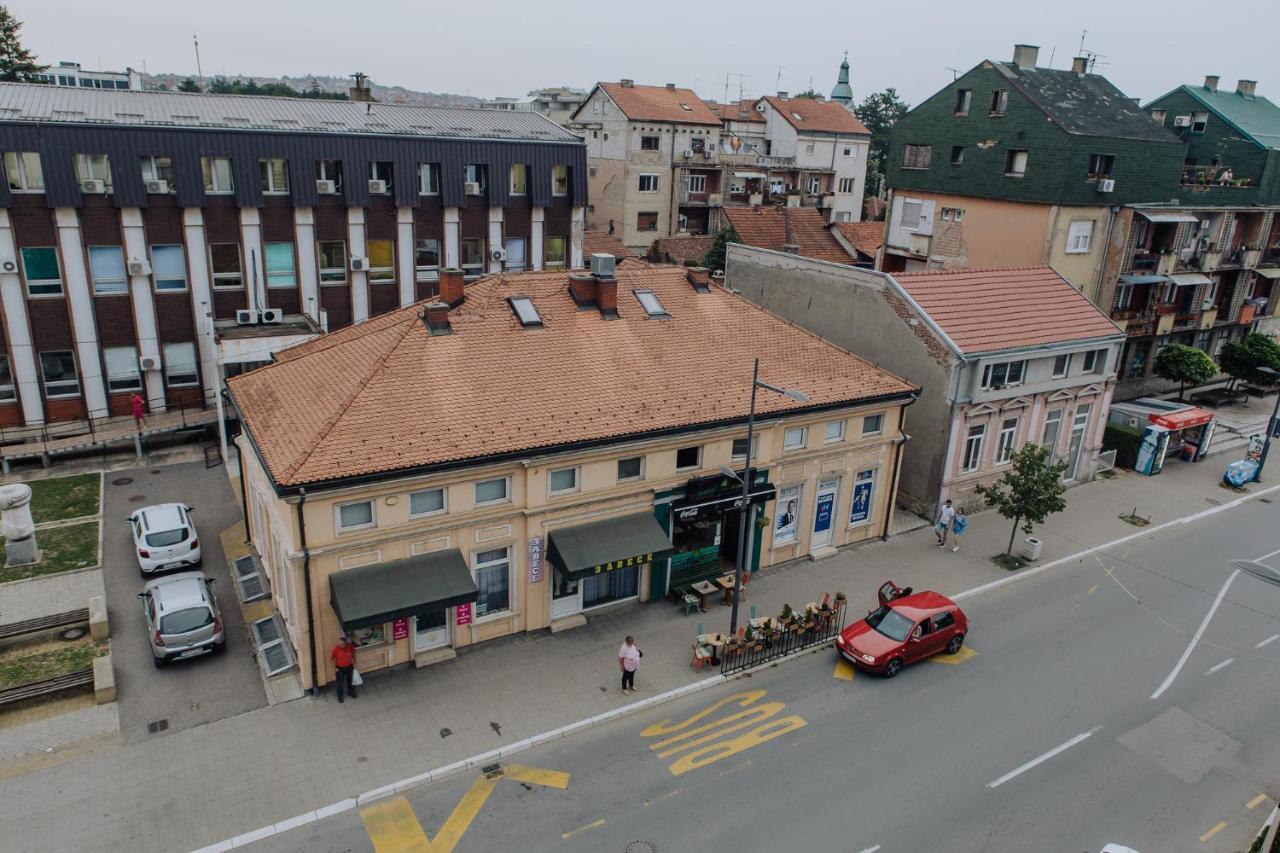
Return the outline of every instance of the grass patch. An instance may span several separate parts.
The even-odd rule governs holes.
[[[0,542],[0,583],[27,578],[58,573],[99,565],[98,545],[99,535],[99,523],[94,521],[79,524],[37,531],[36,538],[41,558],[39,562],[29,565],[3,568],[5,556],[4,547]]]
[[[107,640],[96,641],[86,636],[76,641],[63,641],[55,640],[32,646],[19,647],[0,656],[0,690],[12,688],[69,674],[92,667],[94,659],[107,653],[109,645]]]
[[[100,474],[83,474],[28,482],[33,491],[31,509],[34,521],[38,523],[96,515],[99,511],[100,487]]]
[[[1026,567],[1031,564],[1023,559],[1015,555],[1001,553],[992,557],[991,561],[1002,568],[1008,571],[1015,571]]]

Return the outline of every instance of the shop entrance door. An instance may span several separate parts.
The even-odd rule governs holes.
[[[834,507],[839,488],[839,476],[819,481],[815,504],[815,512],[810,547],[810,551],[829,546],[832,539],[832,533],[834,513]]]
[[[579,581],[569,580],[557,571],[553,579],[551,609],[551,619],[557,619],[577,613],[582,610],[582,602]]]
[[[1082,456],[1082,451],[1086,429],[1089,417],[1090,407],[1086,405],[1078,408],[1074,417],[1069,449],[1067,469],[1064,473],[1064,480],[1075,481],[1080,473],[1079,468]]]
[[[448,610],[441,609],[415,617],[414,652],[418,653],[445,646],[450,645],[450,633],[447,616]]]

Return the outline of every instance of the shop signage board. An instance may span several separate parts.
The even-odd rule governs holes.
[[[685,497],[671,507],[676,520],[685,521],[721,515],[725,511],[742,509],[744,502],[741,494],[742,486],[739,480],[721,475],[693,478],[685,485]],[[776,486],[763,482],[758,482],[761,478],[753,467],[748,476],[753,484],[748,497],[749,503],[762,504],[776,498]]]
[[[393,625],[392,640],[400,640],[408,637],[408,617],[403,617],[394,620]]]
[[[460,626],[470,624],[472,620],[472,605],[469,601],[456,606],[455,610],[456,616],[456,624]]]
[[[600,574],[605,573],[619,569],[636,566],[653,561],[653,552],[593,565],[593,574]]]
[[[529,537],[528,544],[528,584],[535,584],[543,581],[544,571],[544,560],[545,548],[543,536]]]

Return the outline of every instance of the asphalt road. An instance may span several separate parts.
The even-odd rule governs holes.
[[[240,517],[224,468],[206,469],[201,462],[155,468],[148,467],[111,471],[106,474],[104,517],[103,576],[112,629],[112,654],[116,675],[121,735],[128,741],[144,740],[241,713],[266,705],[265,693],[219,542],[219,533]],[[166,502],[184,502],[195,509],[193,514],[202,547],[202,571],[216,580],[214,588],[226,629],[227,649],[223,655],[203,655],[159,669],[154,668],[140,600],[135,597],[145,583],[134,556],[132,534],[125,519],[139,507]],[[162,733],[150,733],[148,723],[166,721]]]
[[[922,662],[891,681],[841,672],[830,650],[521,754],[493,781],[473,772],[303,826],[253,846],[255,850],[322,853],[428,851],[750,851],[761,850],[904,851],[1097,851],[1111,841],[1148,853],[1245,850],[1280,791],[1280,742],[1272,734],[1280,664],[1280,590],[1234,570],[1230,558],[1258,558],[1280,549],[1276,506],[1253,501],[1225,516],[1173,529],[964,602],[971,624],[969,651],[948,663]],[[853,606],[872,604],[875,590],[865,590]]]

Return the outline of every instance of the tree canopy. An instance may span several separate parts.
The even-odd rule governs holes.
[[[321,99],[328,100],[350,100],[346,93],[332,93],[321,90],[317,82],[313,80],[310,87],[300,92],[288,84],[281,82],[260,84],[251,79],[247,80],[232,79],[216,75],[209,83],[207,91],[212,94],[255,95]],[[188,81],[183,80],[183,86]]]
[[[47,67],[37,63],[33,54],[22,45],[20,38],[22,23],[12,16],[7,7],[0,5],[0,81],[11,82],[21,82],[30,80],[31,76],[43,72]]]
[[[1220,372],[1218,366],[1202,349],[1181,344],[1168,344],[1156,356],[1153,367],[1157,376],[1179,383],[1179,401],[1181,401],[1186,387],[1200,385],[1209,381]]]
[[[1065,462],[1049,464],[1049,449],[1029,441],[1011,457],[1012,467],[990,486],[978,485],[975,489],[976,493],[985,500],[987,506],[996,509],[1001,516],[1014,520],[1006,555],[1010,555],[1019,525],[1026,534],[1033,532],[1033,524],[1043,524],[1048,515],[1062,511],[1066,506],[1062,477],[1067,467]]]
[[[895,88],[889,87],[883,91],[870,94],[852,110],[871,133],[866,195],[878,195],[883,188],[888,156],[889,133],[893,125],[908,112],[910,106],[899,97]]]
[[[178,84],[177,90],[181,92],[194,93],[200,93],[202,90],[198,82],[193,77],[187,77]]]
[[[1240,341],[1228,341],[1222,348],[1220,355],[1221,370],[1231,376],[1233,381],[1241,381],[1254,384],[1271,385],[1276,383],[1277,378],[1259,370],[1262,366],[1280,372],[1280,345],[1271,337],[1253,332]]]
[[[741,242],[732,225],[728,225],[717,234],[701,265],[713,271],[724,271],[725,265],[727,244]]]

